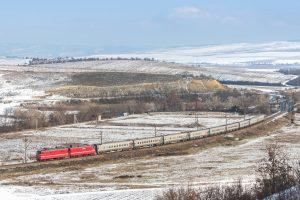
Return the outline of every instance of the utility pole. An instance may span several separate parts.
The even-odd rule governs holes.
[[[199,129],[199,121],[197,111],[195,114],[195,121],[197,129],[198,132]]]
[[[35,129],[37,132],[38,126],[38,119],[36,119],[35,122]]]
[[[227,113],[225,113],[225,126],[226,124],[225,129],[227,133],[228,130],[227,129],[228,127],[227,126],[228,122]]]
[[[96,124],[100,124],[99,123],[101,120],[102,116],[99,114],[97,115]]]
[[[246,119],[246,112],[244,98],[244,91],[241,92],[242,96],[242,104],[243,108],[244,120]]]
[[[27,163],[27,152],[28,148],[32,141],[30,139],[29,140],[25,134],[24,140],[23,138],[24,146],[24,163]]]
[[[101,130],[100,131],[100,144],[102,144],[103,140],[103,134]]]
[[[77,114],[74,114],[74,124],[78,123],[77,116]]]
[[[155,138],[157,135],[157,126],[155,124],[154,128]]]

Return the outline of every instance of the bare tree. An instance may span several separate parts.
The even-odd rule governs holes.
[[[285,190],[295,185],[296,183],[295,176],[294,176],[292,167],[289,165],[288,161],[289,159],[287,155],[283,150],[282,145],[281,147],[278,143],[274,143],[267,146],[265,150],[266,154],[266,158],[263,158],[257,170],[259,177],[256,182],[257,197],[260,199]]]

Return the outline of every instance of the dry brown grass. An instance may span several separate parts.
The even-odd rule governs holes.
[[[94,174],[88,173],[84,173],[86,174],[82,174],[78,177],[82,180],[85,181],[90,181],[96,179],[96,175]]]
[[[191,81],[191,82],[188,86],[189,91],[192,92],[198,92],[199,90],[203,91],[218,90],[224,90],[225,88],[221,83],[216,80],[211,79],[207,79],[199,80],[195,79]]]
[[[182,91],[189,90],[186,92],[205,92],[213,90],[223,90],[226,88],[217,81],[212,79],[193,79],[190,83],[185,80],[166,82],[144,83],[126,85],[116,86],[110,86],[104,87],[96,86],[76,85],[64,86],[49,90],[48,93],[53,94],[57,94],[64,95],[70,97],[82,98],[105,97],[111,97],[123,95],[138,95],[142,93],[150,93],[150,94],[154,91],[164,93],[171,91]]]

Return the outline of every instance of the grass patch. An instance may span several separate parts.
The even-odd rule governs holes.
[[[135,73],[115,72],[97,72],[93,73],[78,73],[71,76],[71,83],[69,84],[75,85],[96,86],[108,86],[125,85],[129,85],[143,83],[165,82],[172,82],[177,80],[180,78],[177,76],[172,75],[156,74]]]
[[[141,175],[122,175],[114,177],[114,179],[123,179],[136,178],[140,178],[143,176]]]

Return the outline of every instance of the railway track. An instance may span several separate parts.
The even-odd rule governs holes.
[[[156,147],[149,147],[149,148],[134,149],[124,152],[126,151],[119,151],[107,153],[104,153],[99,155],[84,157],[72,158],[60,160],[54,160],[43,162],[35,162],[15,164],[6,165],[0,166],[0,176],[4,173],[27,172],[33,170],[37,170],[47,168],[55,167],[74,166],[79,165],[85,163],[91,163],[112,160],[116,159],[130,157],[131,154],[131,156],[135,156],[135,154],[139,154],[139,151],[144,151],[144,153],[147,149],[151,151],[148,152],[153,152],[154,152]],[[250,126],[245,127],[245,128],[233,131],[228,131],[223,134],[226,134],[245,129],[258,125],[262,123],[267,123],[273,120],[276,120],[283,117],[288,115],[288,113],[286,112],[278,112],[266,117],[265,117],[263,121],[260,122]],[[124,156],[125,153],[130,154],[129,156]],[[185,141],[185,142],[196,141],[194,140],[190,140],[189,141]],[[200,138],[202,139],[196,139],[198,140],[202,140],[206,138]],[[167,146],[171,144],[166,144],[162,146]],[[210,137],[214,137],[215,136],[210,136]],[[150,150],[152,149],[154,150],[152,151]],[[177,144],[179,143],[174,143]]]

